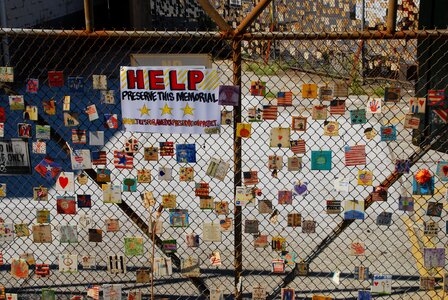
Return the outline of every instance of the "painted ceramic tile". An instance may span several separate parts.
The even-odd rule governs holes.
[[[250,138],[251,134],[251,123],[238,123],[237,126],[236,132],[236,136],[242,138]]]
[[[239,102],[240,96],[240,88],[239,86],[227,85],[221,85],[223,86],[219,86],[218,97],[218,104],[221,105],[226,106],[224,105],[233,106],[237,106]]]
[[[367,103],[366,106],[366,110],[368,113],[375,114],[380,114],[382,111],[382,99],[380,98],[370,98]]]
[[[324,151],[322,150],[318,150],[320,151],[312,151],[311,156],[311,170],[331,170],[331,165],[332,165],[331,161],[332,157],[332,151],[328,150]]]
[[[37,93],[39,89],[39,80],[37,79],[33,79],[29,78],[31,79],[27,79],[26,86],[26,92],[29,93]]]
[[[365,215],[364,210],[364,200],[345,200],[344,203],[344,219],[349,220],[354,220],[358,219],[360,220],[364,220]]]
[[[397,133],[396,126],[392,125],[388,126],[381,126],[380,130],[381,140],[382,141],[395,141],[397,138]]]
[[[60,243],[78,243],[78,239],[77,226],[75,225],[60,225],[59,229],[60,239]]]
[[[78,271],[78,257],[77,255],[69,254],[62,254],[60,255],[59,256],[59,272],[64,273],[74,273]]]
[[[207,175],[220,180],[223,181],[230,167],[230,164],[218,158],[212,158],[209,163],[209,165],[206,172]]]
[[[252,81],[251,84],[250,88],[250,92],[252,96],[265,96],[266,94],[266,82],[260,81]]]
[[[171,227],[188,227],[189,225],[189,217],[188,210],[186,209],[170,209],[169,212],[169,218]]]
[[[290,148],[290,128],[283,128],[280,127],[276,128],[272,128],[270,134],[270,147],[286,148]]]
[[[353,125],[360,124],[364,124],[367,122],[366,117],[366,110],[364,109],[358,109],[356,110],[351,110],[350,113],[351,124]]]
[[[20,110],[24,110],[25,108],[24,99],[23,95],[10,95],[9,98],[10,109],[11,111]]]
[[[318,94],[318,88],[317,84],[303,84],[302,87],[302,97],[305,98],[317,98]]]
[[[126,237],[124,238],[125,248],[125,255],[128,256],[139,256],[143,255],[144,251],[143,242],[143,238],[139,237]]]

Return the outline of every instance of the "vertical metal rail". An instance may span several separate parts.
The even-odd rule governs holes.
[[[397,0],[389,0],[388,6],[387,23],[387,33],[392,34],[394,33],[396,29],[397,9]]]
[[[8,41],[8,37],[6,35],[1,38],[2,48],[3,62],[5,66],[10,66],[10,58]],[[0,25],[3,29],[4,28],[8,27],[7,21],[6,6],[6,0],[0,0]]]
[[[241,281],[242,265],[242,219],[242,206],[235,206],[235,234],[234,257],[235,279],[235,299],[242,299]],[[242,151],[242,147],[241,138],[236,136],[236,130],[237,124],[241,122],[241,116],[242,108],[241,93],[240,91],[238,106],[234,107],[233,123],[234,125],[233,131],[234,141],[234,195],[236,195],[236,188],[242,184],[242,157],[241,159]],[[232,42],[233,79],[233,84],[239,86],[241,91],[242,60],[241,53],[241,45],[242,47],[241,39],[235,38]]]
[[[367,41],[363,40],[360,41],[361,53],[361,78],[362,84],[364,84],[364,80],[365,74],[364,69],[365,71],[365,49]],[[362,0],[362,14],[361,27],[361,31],[365,31],[366,29],[366,5],[365,0]]]
[[[84,0],[84,6],[85,24],[85,30],[88,32],[92,32],[93,30],[94,25],[93,24],[93,5],[92,0]]]

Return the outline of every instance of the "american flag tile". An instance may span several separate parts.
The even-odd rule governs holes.
[[[353,146],[346,146],[344,150],[345,150],[345,165],[348,166],[365,165],[366,163],[366,158],[365,145],[357,145]]]
[[[445,90],[429,90],[428,93],[428,106],[443,106],[443,103],[445,99]]]
[[[87,289],[87,296],[93,298],[95,300],[99,300],[99,295],[100,287],[96,285],[95,286],[89,285]]]
[[[246,171],[248,172],[243,172],[243,177],[244,185],[256,185],[259,181],[258,176],[258,172],[256,171]]]
[[[160,142],[159,145],[160,155],[163,156],[174,156],[174,143],[172,142]]]
[[[306,151],[306,145],[304,140],[300,139],[295,141],[293,140],[290,141],[290,146],[291,151],[295,154],[304,154]]]
[[[292,99],[293,95],[292,92],[278,92],[277,97],[277,105],[280,106],[292,106]]]
[[[107,158],[106,151],[93,151],[92,154],[92,164],[95,165],[106,165],[107,163]]]
[[[267,105],[263,106],[262,116],[263,120],[277,120],[278,110],[277,106],[270,105]]]
[[[118,169],[132,169],[133,167],[133,156],[128,153],[123,151],[115,150],[114,153],[114,166]]]

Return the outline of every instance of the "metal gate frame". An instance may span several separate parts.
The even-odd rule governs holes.
[[[248,28],[270,3],[273,0],[261,0],[254,9],[235,29],[231,28],[207,0],[197,0],[219,28],[220,32],[163,32],[141,31],[128,32],[120,31],[97,31],[85,30],[77,31],[20,29],[2,28],[0,32],[0,37],[6,38],[10,35],[16,35],[82,37],[94,39],[109,38],[116,39],[143,38],[147,39],[172,38],[184,38],[197,39],[206,38],[231,41],[231,45],[233,68],[233,84],[242,87],[242,42],[257,40],[380,40],[394,39],[398,40],[422,38],[448,38],[448,30],[424,30],[395,32],[396,0],[389,0],[388,26],[386,31],[323,32],[317,33],[247,32]],[[243,269],[242,236],[243,232],[242,223],[242,206],[236,206],[234,213],[235,222],[234,261],[234,299],[242,299],[243,295],[241,284]],[[159,248],[163,247],[161,239],[150,230],[148,224],[124,201],[117,206],[136,224],[141,231],[151,239],[155,239],[155,243]],[[314,250],[304,261],[309,264],[353,222],[353,220],[344,220],[335,227],[332,231]],[[238,186],[242,186],[242,147],[241,138],[236,136],[236,127],[235,125],[233,135],[234,159],[234,194]],[[409,157],[412,165],[418,162],[424,154],[428,152],[433,144],[438,142],[443,133],[448,129],[448,124],[426,137],[423,147]],[[275,299],[279,295],[281,288],[288,286],[298,274],[297,266],[284,277],[281,284],[268,295],[268,299]],[[211,292],[201,278],[189,278],[203,296],[208,296]],[[393,171],[381,184],[388,187],[397,181],[403,175]],[[240,95],[239,104],[235,109],[233,124],[241,123],[241,116],[242,108]],[[56,134],[55,138],[62,149],[67,147],[67,142],[60,136]],[[180,258],[175,254],[170,254],[174,264],[180,268]],[[92,169],[85,172],[96,182],[96,172]],[[372,203],[372,194],[365,199],[367,209]],[[44,118],[40,116],[38,122],[45,124]],[[8,91],[12,95],[15,91]]]

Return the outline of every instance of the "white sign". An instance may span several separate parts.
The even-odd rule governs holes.
[[[199,69],[192,67],[121,67],[120,74],[121,96],[122,115],[124,130],[132,132],[146,132],[197,134],[218,133],[220,126],[220,109],[218,102],[219,75],[217,70],[211,69]]]
[[[29,153],[29,149],[28,142],[21,139],[10,139],[8,140],[0,140],[0,175],[8,175],[27,174],[31,174],[31,165]]]

